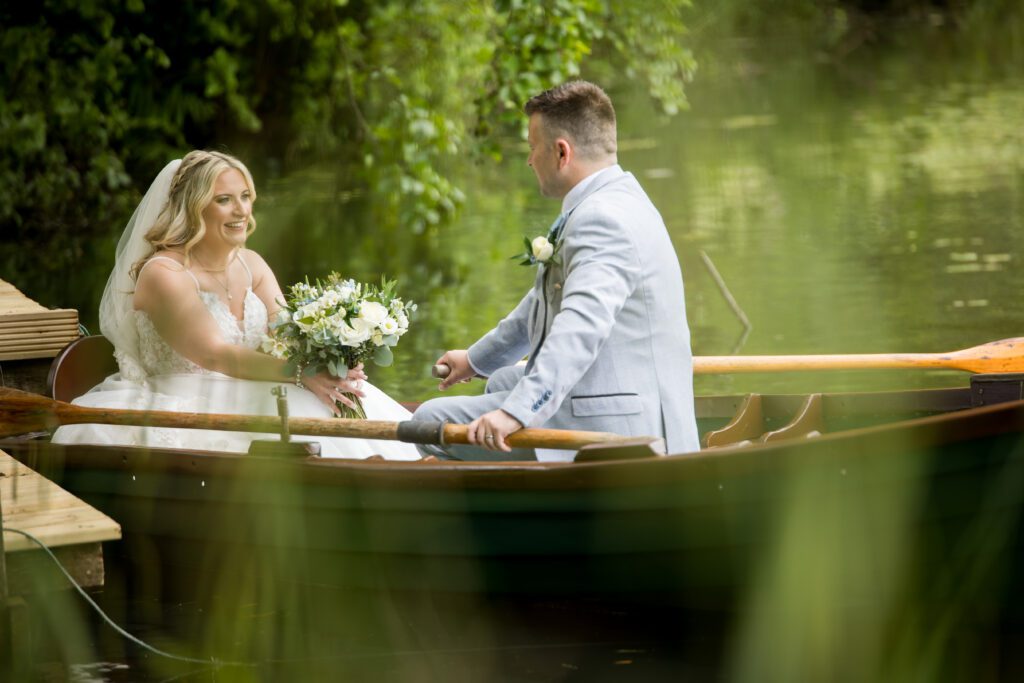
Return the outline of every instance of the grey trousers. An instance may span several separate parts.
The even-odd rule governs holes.
[[[497,371],[488,379],[484,394],[475,396],[450,396],[431,399],[422,404],[413,415],[414,420],[446,421],[458,424],[467,424],[486,413],[500,408],[508,394],[522,378],[525,367],[521,365],[507,366]],[[461,445],[416,445],[423,456],[429,455],[448,460],[505,461],[514,460],[536,460],[536,455],[533,449],[514,449],[509,453],[498,451],[491,451],[473,446]]]

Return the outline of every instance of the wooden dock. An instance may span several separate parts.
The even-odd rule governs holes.
[[[51,361],[67,344],[79,337],[79,320],[77,311],[73,309],[49,309],[29,298],[11,284],[0,279],[0,368],[5,386],[38,393],[45,393],[47,376]]]
[[[17,529],[31,534],[48,548],[76,583],[83,587],[100,587],[104,581],[104,568],[101,542],[121,538],[120,526],[111,519],[4,452],[0,450],[0,520],[4,529],[0,542],[0,680],[26,680],[28,668],[36,652],[33,634],[37,632],[30,607],[38,599],[45,604],[51,592],[73,588],[48,553],[29,538],[7,529]],[[52,642],[60,642],[59,628],[51,634]]]
[[[101,542],[121,538],[120,526],[113,520],[0,450],[0,507],[4,527],[19,529],[34,535],[50,548],[80,586],[95,587],[103,584],[104,574]],[[6,556],[8,587],[10,595],[22,595],[37,591],[70,587],[49,558],[36,544],[22,535],[5,531],[2,535]]]
[[[0,279],[0,360],[19,360],[37,358],[52,358],[68,343],[78,337],[78,312],[73,309],[48,309],[26,296],[11,284]]]

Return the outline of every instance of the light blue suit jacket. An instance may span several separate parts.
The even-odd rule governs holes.
[[[669,453],[695,451],[700,448],[694,412],[690,342],[680,264],[661,216],[632,174],[613,167],[597,176],[574,206],[567,207],[568,218],[561,232],[560,264],[540,265],[534,286],[506,318],[468,349],[471,365],[486,377],[530,354],[524,374],[500,406],[525,426],[608,431],[631,436],[663,436]]]

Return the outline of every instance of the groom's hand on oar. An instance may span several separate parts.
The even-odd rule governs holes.
[[[448,374],[441,381],[438,386],[439,390],[443,391],[458,383],[465,383],[477,376],[475,371],[470,364],[468,358],[468,352],[465,350],[450,350],[443,355],[436,361],[436,365],[445,365],[450,369]]]
[[[470,423],[467,429],[467,438],[470,444],[476,445],[494,451],[510,452],[511,448],[505,441],[506,437],[522,429],[523,425],[515,418],[503,410],[499,409],[485,414]]]

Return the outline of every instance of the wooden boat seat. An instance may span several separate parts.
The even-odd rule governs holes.
[[[118,371],[118,366],[113,355],[114,349],[111,343],[102,335],[93,335],[78,338],[64,347],[54,359],[51,365],[47,380],[47,394],[56,400],[68,402],[82,395],[101,382],[105,377]]]

